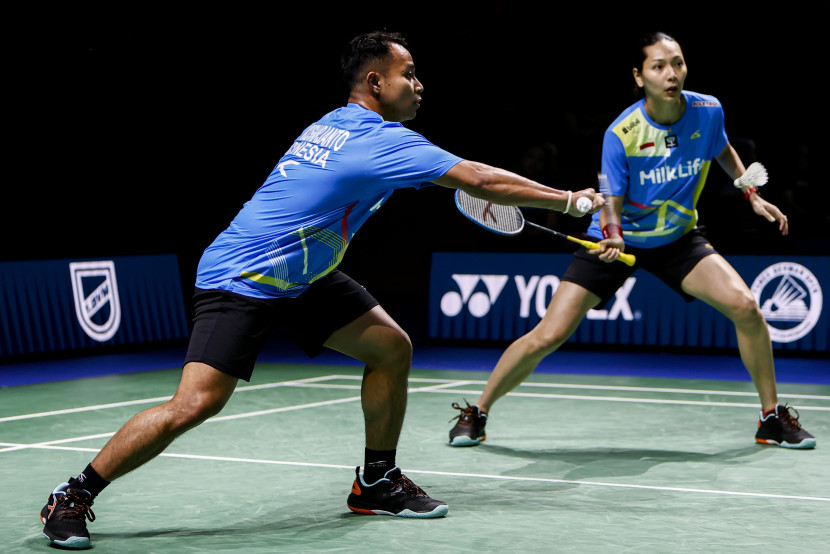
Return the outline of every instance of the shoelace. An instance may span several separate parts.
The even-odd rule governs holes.
[[[798,421],[800,415],[796,409],[785,404],[785,412],[778,415],[779,419],[785,424],[797,430],[801,430],[802,427]],[[795,416],[792,415],[792,412],[795,412]]]
[[[71,489],[66,492],[65,498],[62,502],[66,505],[60,515],[60,519],[87,519],[91,522],[95,520],[95,516],[86,498],[82,497]]]
[[[476,411],[475,407],[470,405],[465,398],[466,407],[461,406],[456,402],[451,403],[451,407],[455,409],[460,410],[459,414],[449,420],[451,422],[456,419],[458,419],[462,422],[468,422],[472,421]]]
[[[418,486],[407,477],[405,475],[401,474],[396,484],[407,494],[411,496],[417,496],[421,495],[426,496],[425,491]]]

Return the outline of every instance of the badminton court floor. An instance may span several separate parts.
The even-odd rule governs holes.
[[[350,364],[259,363],[250,384],[242,382],[223,412],[178,439],[156,460],[113,483],[95,502],[96,521],[89,524],[96,552],[521,552],[743,552],[758,551],[819,552],[830,540],[830,384],[779,383],[780,398],[798,409],[802,422],[819,440],[816,450],[796,451],[758,445],[753,440],[758,411],[757,397],[749,381],[614,375],[541,371],[499,402],[491,412],[486,442],[475,448],[454,448],[447,445],[453,402],[474,401],[483,387],[488,372],[468,369],[459,360],[457,369],[412,369],[407,414],[398,452],[398,463],[412,480],[451,507],[447,516],[433,521],[351,514],[345,501],[363,453],[363,424],[359,397],[362,368]],[[6,496],[0,518],[0,549],[4,552],[50,552],[37,516],[54,486],[81,471],[114,432],[137,411],[167,400],[179,380],[176,368],[0,387],[0,472]],[[663,372],[684,375],[682,368],[672,367]]]

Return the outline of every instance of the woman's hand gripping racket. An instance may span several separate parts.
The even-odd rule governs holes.
[[[495,204],[485,200],[473,197],[460,190],[456,190],[455,197],[456,206],[467,218],[484,228],[502,235],[517,235],[522,232],[526,224],[583,246],[589,249],[600,249],[600,245],[594,242],[577,238],[536,224],[525,220],[521,211],[518,207]],[[622,252],[617,259],[630,266],[635,263],[635,256]]]

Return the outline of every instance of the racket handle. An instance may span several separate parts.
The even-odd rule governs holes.
[[[569,236],[566,238],[571,241],[581,245],[589,249],[598,249],[602,247],[599,244],[595,242],[584,240]],[[629,266],[633,266],[636,261],[636,257],[634,255],[622,252],[618,257],[617,260]]]
[[[624,252],[619,255],[618,260],[624,263],[629,266],[633,266],[636,261],[636,257],[632,254],[624,253]]]

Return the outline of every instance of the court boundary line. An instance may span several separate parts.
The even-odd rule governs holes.
[[[499,475],[476,473],[449,472],[400,468],[405,473],[438,476],[542,483],[643,490],[663,492],[702,494],[739,497],[745,497],[782,500],[792,500],[818,502],[830,502],[830,497],[820,497],[736,491],[682,487],[675,487],[594,481]],[[329,464],[248,458],[186,454],[162,452],[158,457],[181,459],[274,465],[331,469],[353,470],[354,465]],[[86,452],[97,452],[99,449],[46,445],[33,447],[44,449]]]
[[[361,396],[343,398],[267,409],[222,416],[217,415],[207,419],[201,424],[220,422],[298,410],[325,406],[359,401]],[[49,446],[65,443],[109,437],[114,435],[116,431],[104,433],[46,441],[31,444],[15,443],[7,443],[15,445],[7,448],[0,448],[0,454],[12,451]],[[436,390],[449,384],[439,384],[417,389],[409,389],[410,393],[425,392]]]
[[[637,392],[647,392],[701,395],[740,396],[757,397],[756,392],[705,390],[707,389],[687,389],[634,387],[607,385],[584,385],[580,384],[524,382],[520,386],[532,387]],[[506,396],[523,397],[631,402],[638,401],[645,403],[739,407],[758,407],[754,404],[654,399],[640,399],[636,397],[616,397],[542,394],[511,391]],[[321,381],[342,380],[362,380],[362,376],[335,374],[330,375],[238,387],[233,393],[291,386],[310,388],[353,389],[360,388],[357,386],[328,384],[320,384]],[[12,416],[0,417],[0,423],[90,411],[161,402],[171,399],[172,395],[150,398],[87,406]],[[443,389],[471,385],[485,385],[487,381],[477,380],[422,378],[412,377],[409,382],[441,384]],[[791,394],[780,393],[781,397],[814,400],[830,400],[830,396]],[[436,386],[436,393],[481,394],[481,390],[441,390]],[[799,406],[798,410],[830,411],[830,407]],[[410,388],[408,392],[424,392],[431,387]]]
[[[499,475],[407,469],[402,470],[409,473],[440,476],[600,487],[622,488],[681,493],[687,493],[788,500],[830,502],[830,498],[808,496],[679,487],[674,487],[593,481]],[[39,449],[97,453],[101,448],[69,446],[68,443],[111,437],[115,432],[110,432],[77,437],[73,437],[28,444],[22,443],[0,442],[0,453],[22,450]],[[354,465],[324,464],[289,461],[162,452],[159,457],[293,466],[344,469],[352,469]],[[353,389],[358,385],[334,385],[324,382],[335,380],[361,380],[362,376],[344,375],[328,375],[309,378],[241,387],[236,390],[259,390],[271,388],[296,386],[320,388]],[[360,396],[349,397],[222,416],[215,416],[204,422],[218,422],[358,401]],[[525,393],[508,393],[517,396],[526,396],[546,398],[560,398],[638,402],[649,400],[661,403],[688,403],[698,405],[735,406],[748,406],[744,404],[720,402],[708,402],[610,397],[598,397]],[[412,378],[410,382],[433,383],[428,386],[408,389],[410,393],[432,392],[458,394],[466,391],[446,390],[455,387],[483,383],[485,381],[446,379]],[[646,387],[626,387],[579,385],[565,384],[564,388],[614,390],[655,391]],[[93,407],[71,409],[72,412],[110,407],[130,405],[143,402],[136,400],[123,403],[115,403]],[[64,410],[31,414],[31,418],[68,413]],[[542,386],[546,388],[556,388],[559,384],[543,383],[525,383],[530,386]],[[718,391],[705,391],[697,394],[718,394]],[[671,392],[690,392],[681,388]],[[145,403],[157,399],[145,399]]]

